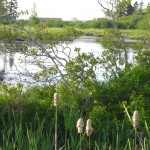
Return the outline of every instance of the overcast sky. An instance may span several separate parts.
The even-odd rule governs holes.
[[[21,18],[29,18],[27,17],[31,16],[31,11],[33,8],[33,3],[35,3],[37,7],[36,8],[36,12],[37,10],[38,17],[50,17],[61,18],[64,20],[71,20],[72,18],[76,18],[80,20],[89,20],[91,19],[104,17],[104,15],[102,9],[98,3],[97,0],[17,0],[18,2],[18,11],[22,10],[26,11],[27,9],[30,14],[28,16],[24,16]],[[143,0],[145,2],[143,3],[147,3],[150,2],[150,0]],[[134,1],[136,0],[132,0]],[[139,1],[141,0],[137,0]]]

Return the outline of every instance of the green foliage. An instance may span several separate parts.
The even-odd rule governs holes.
[[[74,26],[78,28],[84,29],[91,28],[97,28],[101,29],[106,28],[111,28],[112,26],[111,21],[110,20],[105,18],[100,18],[102,19],[95,19],[87,21],[82,22],[78,22],[80,21],[74,23]]]
[[[40,22],[46,25],[46,27],[50,28],[55,27],[59,28],[58,27],[60,28],[65,26],[65,22],[61,20],[50,19],[52,20],[48,20],[44,22]]]
[[[9,44],[14,42],[11,41],[13,41],[17,38],[18,34],[16,31],[15,33],[15,31],[13,27],[14,26],[6,26],[2,25],[0,28],[0,40],[4,42],[6,43],[4,44],[8,44],[9,42]]]
[[[16,113],[14,109],[9,111],[8,115],[3,115],[2,118],[1,127],[4,129],[0,131],[2,136],[0,143],[1,148],[10,150],[16,148],[20,150],[23,149],[29,149],[33,148],[38,150],[39,148],[48,149],[53,149],[54,141],[54,114],[51,114],[51,110],[45,115],[41,116],[38,109],[35,115],[31,112],[25,117],[24,110]],[[111,148],[116,149],[117,147],[122,150],[128,147],[129,140],[133,146],[133,136],[131,124],[130,127],[115,118],[111,120],[109,116],[112,112],[110,113],[106,107],[100,106],[101,104],[96,102],[94,107],[91,113],[92,125],[94,130],[91,136],[91,146],[96,148],[103,149],[107,149],[111,144]],[[58,116],[59,118],[58,122],[59,126],[59,131],[58,146],[59,148],[63,147],[66,149],[69,147],[76,148],[79,143],[79,134],[77,133],[76,122],[80,116],[78,108],[65,106],[64,103],[60,103],[59,108]],[[146,136],[149,135],[149,129],[147,121],[143,127],[146,130],[142,132],[146,135],[145,139],[145,143],[142,144],[142,139],[138,138],[139,141],[138,144],[139,147],[149,147],[149,137]],[[84,133],[82,137],[83,141],[83,148],[87,149],[88,145],[88,139]],[[84,117],[84,122],[89,118]],[[32,117],[32,122],[28,119]],[[53,117],[48,117],[51,115]],[[43,110],[44,111],[47,109]]]
[[[15,22],[17,15],[17,10],[18,4],[16,0],[7,1],[3,0],[0,0],[0,15],[2,15],[0,18],[2,21],[2,22],[6,24],[7,22],[7,24],[10,23]],[[10,14],[8,15],[5,14]]]
[[[149,14],[142,16],[142,18],[137,22],[136,27],[137,29],[141,29],[150,30],[150,22],[149,24],[150,16],[149,18],[150,14],[149,12]]]
[[[101,64],[105,70],[104,77],[106,79],[113,76],[113,77],[118,76],[118,73],[125,64],[127,63],[125,57],[126,57],[125,54],[126,49],[125,44],[126,44],[123,38],[121,38],[121,34],[119,30],[116,30],[110,29],[106,31],[102,39],[101,38],[101,42],[103,46],[106,50],[105,49],[102,53],[102,57],[100,61]]]
[[[39,22],[39,20],[35,17],[34,16],[30,18],[30,22],[31,26],[34,26],[38,24]]]
[[[28,21],[23,19],[21,19],[17,21],[18,26],[23,26],[23,27],[28,25]]]
[[[45,126],[46,118],[40,119],[37,114],[34,116],[34,120],[32,124],[24,126],[23,123],[23,117],[20,113],[17,117],[16,114],[12,115],[13,117],[8,119],[8,120],[10,124],[7,124],[4,117],[3,122],[5,125],[2,132],[3,137],[1,137],[1,144],[0,144],[2,149],[12,150],[17,148],[18,150],[25,149],[33,149],[37,150],[42,148],[43,149],[52,149],[53,145],[53,139],[51,135],[52,133],[52,126],[48,126],[49,128],[49,130],[45,130]],[[30,115],[32,115],[31,113]]]
[[[143,17],[141,16],[131,15],[133,16],[125,16],[121,17],[117,20],[118,26],[118,28],[123,29],[127,29],[127,28],[131,29],[135,29],[136,27],[137,22]]]
[[[113,13],[117,13],[115,14],[121,16],[127,15],[125,16],[132,15],[134,11],[134,7],[131,5],[131,1],[129,0],[123,0],[121,1],[117,1],[115,8],[117,10]]]
[[[34,116],[36,113],[38,111],[40,115],[39,117],[43,118],[44,116],[48,111],[47,109],[52,106],[53,106],[53,100],[52,102],[53,96],[53,94],[55,90],[54,86],[44,87],[39,87],[30,88],[24,93],[22,89],[23,88],[21,84],[18,84],[17,87],[9,87],[6,85],[2,85],[2,88],[3,94],[1,94],[0,101],[1,108],[2,116],[9,115],[9,113],[13,110],[15,114],[17,114],[19,115],[21,111],[23,112],[22,114],[25,120],[23,121],[28,122],[32,121],[33,118],[32,115],[28,115],[31,113]],[[48,90],[45,90],[46,89]]]

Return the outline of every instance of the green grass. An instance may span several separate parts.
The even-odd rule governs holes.
[[[16,39],[18,39],[23,38],[24,40],[32,38],[36,39],[36,40],[44,43],[52,41],[63,41],[72,40],[76,38],[78,36],[82,34],[80,31],[78,31],[71,27],[57,28],[44,28],[39,26],[33,27],[27,27],[27,26],[22,28],[14,25],[1,25],[0,28],[0,40],[3,41],[12,42]]]
[[[22,106],[21,112],[15,110],[20,108],[9,110],[6,114],[6,112],[1,113],[2,120],[1,124],[0,139],[0,149],[3,150],[28,150],[26,149],[33,150],[54,150],[54,140],[55,134],[54,136],[55,128],[54,130],[55,122],[55,117],[54,113],[51,118],[47,117],[51,114],[51,111],[45,115],[44,112],[49,110],[44,108],[41,110],[44,111],[41,118],[41,112],[38,107],[35,113],[31,112],[32,113],[24,115],[27,108],[24,109],[25,106]],[[101,126],[101,122],[99,122],[99,129],[95,127],[93,122],[93,132],[91,136],[91,149],[100,150],[134,150],[134,131],[132,127],[128,128],[125,123],[126,122],[132,123],[130,115],[125,107],[126,114],[128,117],[128,119],[121,123],[117,122],[115,123],[116,125],[111,129],[111,121],[106,123],[105,126]],[[62,104],[60,101],[60,105],[58,108],[58,149],[61,150],[70,150],[68,149],[79,150],[80,136],[77,132],[76,123],[80,116],[80,112],[77,108],[61,106]],[[145,133],[141,127],[137,129],[138,150],[149,150],[150,146],[150,130],[149,126],[145,120]],[[85,126],[84,131],[81,138],[82,142],[82,150],[88,150],[88,138],[85,132]],[[140,136],[141,131],[145,134],[141,140]],[[83,116],[84,122],[85,123],[87,119],[87,116]],[[50,105],[49,109],[53,109],[55,107]],[[35,103],[33,103],[30,107],[34,107]],[[37,104],[39,102],[33,99],[32,101],[36,101]],[[44,105],[40,103],[36,105]],[[10,107],[4,106],[8,109]],[[24,98],[24,103],[26,101]],[[32,119],[28,118],[32,117]]]
[[[150,39],[150,30],[143,30],[133,29],[125,30],[121,29],[120,31],[124,37],[132,39]],[[89,29],[76,29],[78,30],[82,32],[83,32],[84,35],[99,36],[99,37],[103,36],[104,32],[109,29],[97,29],[91,28]]]
[[[3,93],[0,94],[0,150],[28,150],[50,150],[54,149],[55,125],[55,108],[53,105],[53,94],[55,90],[53,86],[49,87],[35,87],[28,89],[24,93],[22,90],[22,86],[18,84],[17,87],[13,87],[9,88],[5,85],[2,87]],[[92,126],[93,128],[93,132],[91,136],[91,149],[100,150],[132,150],[135,148],[133,147],[134,131],[132,125],[131,118],[129,113],[126,107],[124,105],[124,110],[127,117],[122,121],[116,120],[101,120],[95,116],[91,115]],[[60,102],[58,108],[58,146],[59,150],[78,150],[79,145],[80,141],[80,136],[77,132],[76,124],[78,119],[81,115],[80,108],[73,106],[69,106],[60,99]],[[138,146],[140,150],[149,150],[150,146],[150,131],[149,124],[144,120],[142,121],[146,124],[143,126],[138,128],[137,131]],[[82,150],[88,150],[88,138],[85,132],[86,120],[89,119],[89,115],[85,113],[82,115],[84,122],[84,132],[81,137],[82,141]],[[140,138],[140,133],[143,132],[143,139]],[[105,114],[104,118],[107,118],[107,114]]]
[[[130,29],[128,30],[121,30],[121,31],[123,35],[124,36],[128,38],[135,39],[150,39],[150,30],[140,30],[134,29],[136,30],[131,29],[133,30]]]
[[[73,35],[75,37],[83,34],[84,35],[96,36],[100,37],[103,36],[104,32],[109,29],[100,29],[92,28],[84,29],[68,27],[60,28],[44,28],[39,26],[30,28],[26,26],[25,28],[27,31],[31,31],[35,36],[39,37],[45,36],[46,38],[48,34],[49,38],[55,37],[55,38],[60,40],[61,39],[66,39],[66,40],[70,38],[72,39]],[[146,30],[132,29],[125,30],[121,29],[120,31],[124,37],[132,39],[141,39],[139,40],[146,39],[150,39],[150,30]],[[0,25],[0,30],[4,28],[5,26],[5,30],[12,27],[11,25]],[[25,31],[20,31],[20,35],[29,37],[28,33]],[[6,33],[9,34],[9,33],[10,32]],[[52,36],[52,37],[50,36],[51,34]]]
[[[80,29],[78,28],[77,30],[82,32],[85,36],[86,35],[90,36],[88,35],[92,36],[96,36],[100,37],[103,36],[105,29],[98,29],[94,28],[84,29]]]

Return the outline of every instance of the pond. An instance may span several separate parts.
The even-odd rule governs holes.
[[[30,72],[30,71],[33,73],[38,72],[36,71],[40,69],[34,65],[22,64],[21,60],[19,59],[24,57],[22,54],[18,53],[2,53],[0,56],[0,82],[8,84],[13,84],[13,85],[19,82],[21,83],[25,83],[30,82],[34,83],[34,79],[33,81],[31,77],[28,76],[30,75],[26,73],[26,76],[25,76],[21,74],[25,71],[23,70],[26,69]],[[104,49],[100,43],[96,41],[97,37],[89,36],[82,36],[67,44],[73,50],[76,46],[76,48],[80,48],[82,52],[92,52],[94,55],[99,56],[101,55]],[[129,49],[128,56],[129,61],[131,62],[133,57],[133,53],[131,49]],[[136,42],[131,40],[130,40],[127,42]],[[72,55],[74,55],[73,53]]]

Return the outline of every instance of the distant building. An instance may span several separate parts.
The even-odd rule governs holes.
[[[95,18],[92,20],[101,20],[106,18]]]
[[[52,20],[61,21],[63,19],[61,18],[49,18],[37,17],[37,19],[41,22],[47,21],[48,20]]]

